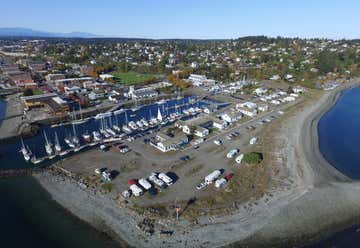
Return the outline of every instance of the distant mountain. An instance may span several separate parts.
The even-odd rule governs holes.
[[[52,38],[50,37],[59,38],[95,38],[102,37],[102,36],[89,33],[81,32],[62,33],[58,33],[42,31],[34,30],[27,28],[0,28],[0,37],[6,37],[4,36],[11,37],[41,37],[48,38],[46,37]]]

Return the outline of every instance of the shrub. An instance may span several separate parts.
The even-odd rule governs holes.
[[[256,164],[261,162],[262,160],[262,154],[257,152],[251,152],[244,154],[244,156],[242,162],[250,164]]]

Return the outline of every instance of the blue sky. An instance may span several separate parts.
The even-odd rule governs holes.
[[[259,35],[297,37],[356,38],[360,38],[360,0],[244,0],[128,0],[57,0],[18,0],[14,1],[4,0],[1,4],[1,16],[0,27],[23,27],[46,31],[61,32],[81,31],[108,36],[125,37],[168,38],[235,38],[248,35]]]

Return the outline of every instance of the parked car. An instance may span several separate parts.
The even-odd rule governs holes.
[[[206,186],[205,182],[202,182],[195,187],[197,188],[195,189],[200,190],[206,187]]]
[[[101,173],[103,172],[107,169],[105,168],[96,168],[94,172],[99,175],[103,174]]]
[[[124,154],[128,152],[130,151],[128,150],[130,150],[128,146],[124,145],[118,145],[117,148],[120,152]]]
[[[125,198],[129,198],[130,197],[132,193],[131,190],[126,190],[122,192],[122,196]]]
[[[237,149],[234,149],[230,150],[227,154],[227,158],[232,158],[240,151]]]
[[[229,174],[225,176],[225,179],[228,181],[232,179],[230,178],[232,178],[234,174],[233,173],[229,173]]]
[[[218,145],[218,146],[222,145],[222,142],[219,138],[218,140],[214,140],[214,144]]]
[[[222,187],[226,185],[227,181],[225,178],[222,178],[215,181],[215,187],[218,188]]]
[[[180,157],[180,160],[185,161],[187,161],[191,158],[187,155]]]

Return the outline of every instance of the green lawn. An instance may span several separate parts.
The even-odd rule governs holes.
[[[132,85],[133,84],[143,83],[156,78],[160,75],[150,74],[140,74],[132,72],[122,73],[124,72],[116,72],[112,74],[115,78],[115,80],[122,84]]]
[[[32,89],[33,95],[39,95],[44,93],[39,89],[33,89],[33,91]]]

